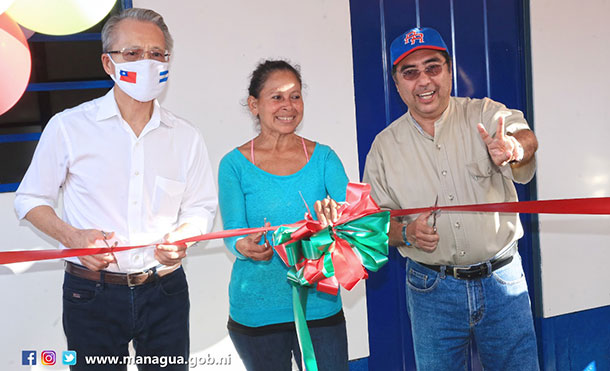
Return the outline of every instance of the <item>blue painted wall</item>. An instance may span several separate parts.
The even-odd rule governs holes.
[[[540,332],[539,344],[542,357],[543,370],[547,371],[566,370],[606,371],[610,370],[610,306],[598,308],[559,316],[544,319],[540,318],[536,319]]]

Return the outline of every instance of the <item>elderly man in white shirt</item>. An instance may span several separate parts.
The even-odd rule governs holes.
[[[153,11],[133,8],[109,18],[102,32],[103,51],[102,66],[117,84],[106,95],[55,115],[44,130],[30,166],[16,194],[15,207],[19,218],[25,218],[37,228],[58,241],[61,247],[82,248],[117,245],[151,245],[144,248],[109,254],[93,255],[67,259],[63,298],[63,321],[69,349],[77,351],[78,360],[73,369],[119,369],[127,366],[86,364],[85,355],[128,355],[128,343],[132,340],[138,356],[174,356],[175,369],[188,369],[189,340],[188,327],[189,301],[187,284],[181,261],[186,255],[187,245],[164,244],[207,232],[211,229],[217,206],[217,197],[204,139],[193,126],[161,107],[156,99],[165,87],[169,74],[168,63],[173,41],[162,17]],[[61,190],[63,194],[63,218],[59,218],[54,210]]]

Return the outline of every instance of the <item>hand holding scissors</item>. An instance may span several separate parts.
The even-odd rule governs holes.
[[[118,241],[115,241],[113,245],[111,246],[109,245],[108,240],[110,236],[110,238],[114,237],[114,232],[112,232],[109,236],[109,234],[102,230],[103,238],[103,240],[107,248],[115,247],[118,245]],[[117,266],[118,268],[118,260],[117,260],[115,255],[114,252],[112,252],[110,253],[113,258],[114,258],[114,262]]]
[[[97,243],[98,240],[103,240],[107,247],[111,247],[107,244],[107,239],[113,238],[114,232],[109,233],[95,229],[75,229],[75,231],[65,247],[74,248],[89,248],[100,247]],[[82,265],[93,271],[97,271],[105,269],[112,263],[116,263],[116,257],[111,253],[105,253],[103,254],[87,255],[78,257]]]
[[[269,243],[265,232],[259,232],[248,235],[244,238],[238,240],[235,246],[236,250],[244,256],[256,261],[263,261],[270,260],[273,255],[273,250]],[[264,225],[265,227],[269,227],[270,225],[265,218]],[[262,238],[264,244],[259,244]]]
[[[407,226],[407,235],[415,237],[413,244],[415,247],[427,252],[431,252],[435,250],[437,246],[440,236],[437,234],[436,223],[437,218],[441,211],[437,209],[438,205],[438,195],[437,197],[433,209],[419,215],[416,220]],[[433,222],[431,226],[428,223],[428,219],[432,216],[433,218]]]

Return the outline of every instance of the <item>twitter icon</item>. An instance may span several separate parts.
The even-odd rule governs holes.
[[[76,355],[76,351],[72,351],[68,350],[69,351],[63,351],[62,356],[62,363],[65,365],[76,365],[77,359]]]

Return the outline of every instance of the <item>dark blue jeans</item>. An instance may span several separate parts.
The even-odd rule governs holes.
[[[295,330],[283,331],[266,335],[251,336],[229,330],[230,337],[240,357],[248,371],[292,371],[292,355],[301,371],[301,355]],[[347,339],[345,322],[333,326],[315,327],[309,328],[319,371],[348,371],[348,358]]]
[[[128,366],[123,361],[123,356],[128,356],[128,343],[132,340],[137,356],[157,356],[174,362],[161,369],[161,364],[144,364],[138,365],[139,370],[187,370],[189,351],[189,305],[188,287],[184,271],[181,267],[175,271],[144,285],[131,287],[87,280],[65,272],[63,291],[63,324],[69,350],[77,351],[77,364],[70,370],[126,370]],[[87,364],[86,356],[119,356],[117,364]],[[186,364],[177,366],[175,360],[182,356]]]

